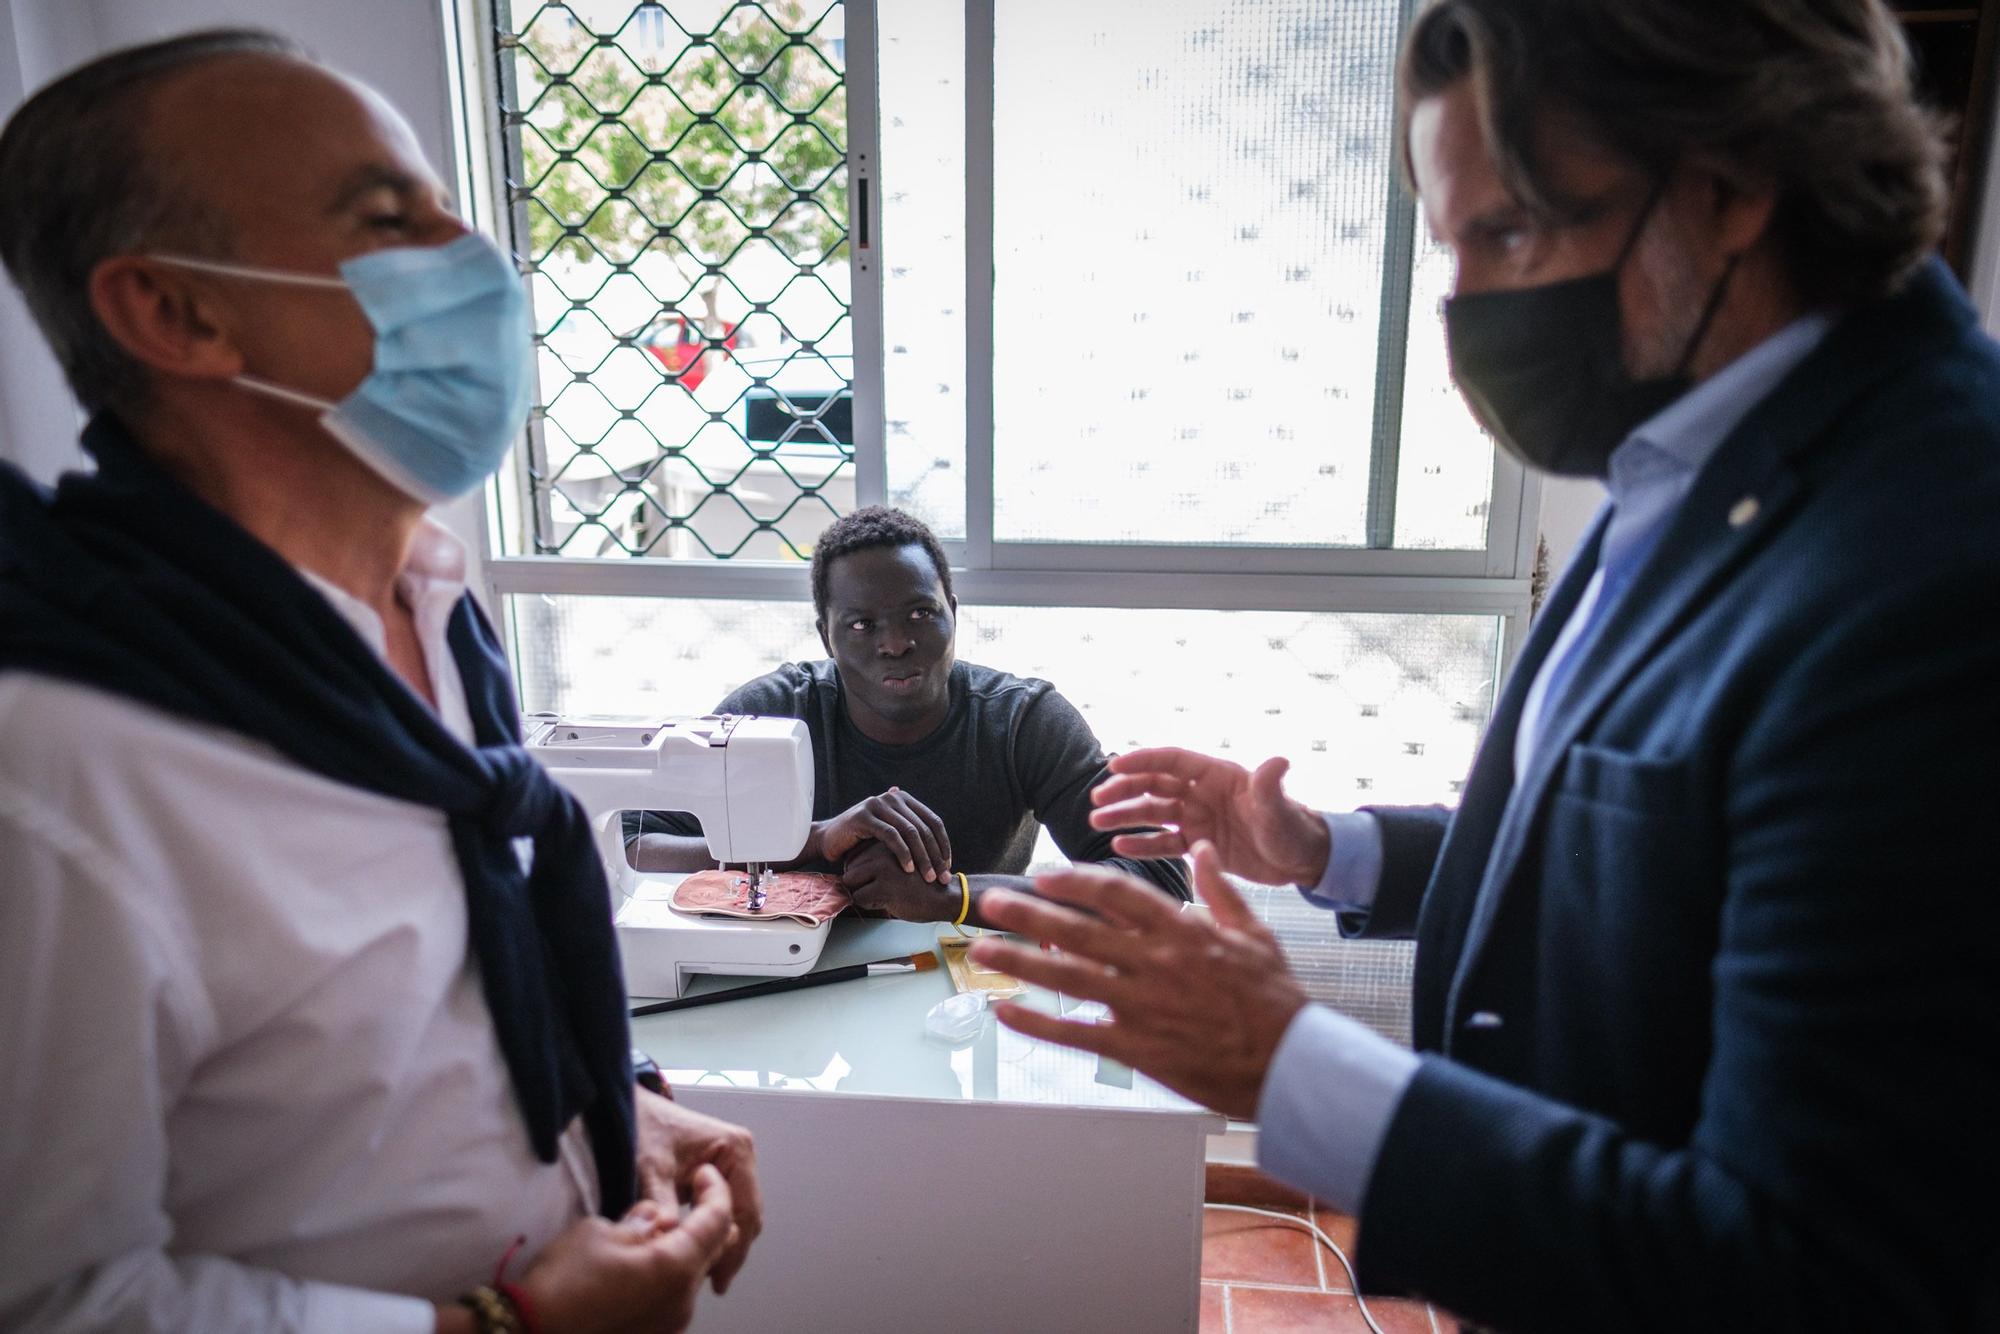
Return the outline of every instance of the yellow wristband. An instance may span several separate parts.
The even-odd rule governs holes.
[[[961,910],[957,918],[952,924],[955,928],[963,926],[969,914],[971,899],[968,878],[963,872],[956,874],[961,886],[962,896]]]

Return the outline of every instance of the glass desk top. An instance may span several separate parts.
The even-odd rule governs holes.
[[[674,1086],[804,1089],[948,1100],[1183,1111],[1203,1110],[1149,1078],[1095,1055],[1029,1039],[1000,1025],[988,1011],[973,1039],[952,1044],[926,1034],[925,1018],[930,1008],[955,993],[949,972],[941,966],[930,972],[876,976],[632,1019],[633,1041],[654,1057]],[[834,922],[818,969],[906,956],[932,948],[950,929],[936,924],[842,918]],[[1081,1002],[1031,987],[1024,1002],[1052,1012],[1071,1013]],[[700,977],[689,983],[688,995],[723,990],[764,979]]]

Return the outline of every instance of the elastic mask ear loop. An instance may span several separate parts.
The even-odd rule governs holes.
[[[1742,257],[1741,252],[1729,258],[1711,293],[1674,373],[1675,379],[1684,379],[1688,377],[1694,360],[1726,295],[1729,283]]]
[[[305,274],[192,257],[156,253],[149,256],[157,262],[216,275],[299,286],[347,291],[350,287],[343,279],[323,275]],[[322,412],[330,411],[336,406],[333,402],[252,376],[239,374],[232,381],[243,387],[295,405]]]
[[[1635,248],[1656,207],[1668,188],[1670,178],[1664,176],[1657,179],[1651,190],[1618,254],[1611,271],[1614,275],[1621,274],[1624,266]]]
[[[1742,257],[1741,252],[1730,257],[1704,305],[1702,312],[1671,377],[1677,380],[1686,378],[1694,360],[1726,295],[1729,283]],[[1657,180],[1621,250],[1612,272],[1618,275],[1633,251],[1651,216],[1668,187],[1670,178],[1663,176]]]
[[[349,285],[340,278],[324,275],[300,273],[169,254],[155,253],[147,256],[155,261],[192,270],[239,278],[321,288],[347,290]]]
[[[334,402],[246,374],[240,374],[231,378],[232,382],[242,387],[291,404],[321,412],[331,411],[337,406]]]

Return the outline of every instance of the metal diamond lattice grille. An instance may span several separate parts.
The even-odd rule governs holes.
[[[610,3],[518,4],[496,4],[498,76],[513,246],[533,291],[540,392],[530,431],[522,528],[536,555],[791,559],[806,556],[819,529],[853,503],[853,449],[844,4],[819,0],[653,4]]]

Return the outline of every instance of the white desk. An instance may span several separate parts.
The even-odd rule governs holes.
[[[1197,1322],[1204,1146],[1224,1120],[1121,1066],[1023,1038],[987,1017],[976,1039],[950,1047],[924,1034],[924,1015],[953,988],[942,967],[935,972],[870,978],[634,1019],[634,1040],[658,1061],[687,1105],[747,1126],[756,1134],[767,1226],[734,1290],[724,1299],[703,1295],[697,1331],[867,1331],[917,1328],[1050,1334],[1059,1331],[1195,1331]],[[925,924],[837,921],[820,966],[907,955],[933,944],[939,929]],[[1040,991],[1028,1003],[1068,1009],[1064,999]],[[689,992],[717,989],[724,979],[701,979]]]

